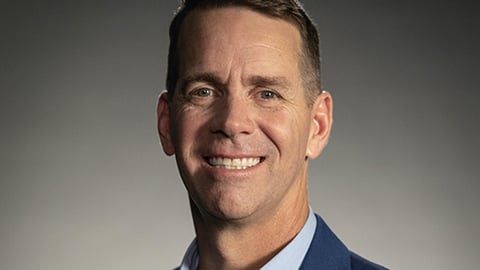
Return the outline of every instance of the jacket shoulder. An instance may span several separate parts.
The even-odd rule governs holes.
[[[369,261],[366,259],[352,252],[351,253],[350,259],[351,261],[351,270],[388,270],[388,269],[384,267]]]

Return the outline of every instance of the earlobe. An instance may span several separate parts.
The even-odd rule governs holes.
[[[164,151],[169,156],[174,154],[174,148],[173,144],[171,140],[170,125],[170,115],[167,94],[167,92],[163,92],[159,97],[157,108],[157,127],[160,138],[161,144]]]
[[[323,91],[317,98],[312,108],[312,113],[309,139],[306,151],[306,158],[313,159],[318,157],[326,145],[329,137],[332,125],[332,99],[331,95],[327,91]]]

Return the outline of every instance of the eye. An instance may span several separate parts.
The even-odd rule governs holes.
[[[214,95],[214,93],[212,89],[208,88],[201,88],[192,92],[191,95],[201,97],[206,97]]]
[[[264,90],[258,93],[258,94],[261,99],[267,99],[265,100],[271,99],[275,99],[279,97],[278,94],[277,95],[274,91],[268,90]]]

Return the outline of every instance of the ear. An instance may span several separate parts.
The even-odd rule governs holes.
[[[332,118],[332,97],[327,91],[323,91],[317,98],[315,102],[312,107],[311,116],[311,122],[309,138],[306,151],[306,158],[313,159],[318,157],[326,145],[331,131],[332,123],[333,119]]]
[[[173,144],[171,140],[170,121],[170,115],[167,94],[165,90],[159,97],[157,108],[157,121],[158,119],[157,127],[162,147],[165,153],[170,156],[174,154],[174,148]]]

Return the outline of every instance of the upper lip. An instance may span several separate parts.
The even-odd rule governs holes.
[[[232,159],[239,158],[259,158],[264,157],[264,155],[247,151],[206,151],[202,154],[204,158],[209,158],[213,157],[218,158],[228,158]]]

